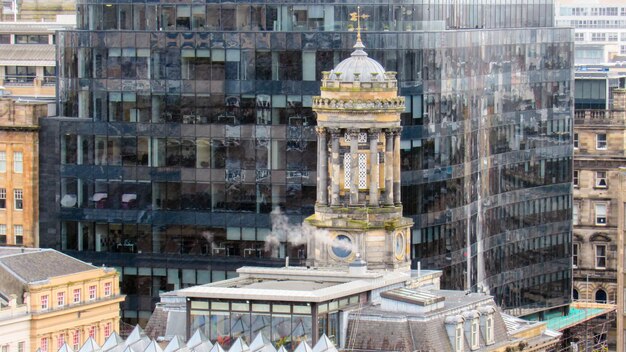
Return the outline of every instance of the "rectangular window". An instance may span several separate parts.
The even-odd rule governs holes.
[[[92,285],[91,287],[90,285],[88,289],[89,293],[89,300],[95,300],[96,298],[96,285]]]
[[[6,231],[7,233],[7,228],[6,224],[0,224],[0,244],[7,244],[7,236]]]
[[[74,289],[73,292],[73,303],[80,303],[81,299],[81,289]]]
[[[579,187],[579,172],[578,170],[574,170],[573,173],[573,177],[572,182],[573,180],[573,186],[575,187]]]
[[[598,133],[596,136],[596,149],[600,150],[604,150],[607,149],[607,137],[606,133]]]
[[[6,171],[6,152],[4,151],[0,151],[0,173],[5,173]]]
[[[111,296],[112,292],[112,283],[110,282],[106,282],[104,285],[104,296],[109,297],[107,296]]]
[[[605,171],[598,171],[596,172],[595,183],[595,187],[598,188],[607,188],[608,184],[607,183],[607,172]]]
[[[573,246],[573,250],[572,254],[573,260],[573,266],[575,269],[578,265],[578,260],[579,248],[580,244],[576,243],[574,243]]]
[[[14,173],[23,173],[23,153],[21,152],[14,152],[13,155],[13,169]]]
[[[461,324],[460,324],[456,327],[455,342],[455,352],[460,352],[464,350],[463,338],[463,328]]]
[[[470,339],[471,345],[471,349],[474,350],[479,348],[479,324],[478,317],[471,322],[471,335]]]
[[[18,347],[17,351],[20,352],[24,352],[25,348],[25,342],[22,341],[18,343]]]
[[[584,41],[585,39],[585,33],[583,32],[576,32],[575,35],[575,41]]]
[[[65,306],[65,292],[57,292],[57,306],[60,308]]]
[[[6,188],[0,188],[0,209],[6,209]]]
[[[73,346],[75,351],[78,351],[80,344],[80,330],[76,329],[74,332],[73,337]]]
[[[494,327],[494,323],[493,316],[489,315],[487,318],[486,323],[486,342],[489,346],[489,344],[493,344],[495,341]]]
[[[595,248],[595,268],[598,269],[605,269],[606,267],[606,245],[596,245]]]
[[[61,348],[65,342],[65,336],[62,332],[61,334],[59,334],[57,341],[57,350]]]
[[[607,223],[607,208],[606,204],[595,204],[595,224],[598,225],[606,225]]]
[[[23,225],[14,225],[14,230],[13,228],[15,239],[15,244],[18,245],[23,245],[24,241],[23,240]]]
[[[40,346],[41,352],[47,352],[48,348],[48,338],[46,337],[44,337],[40,339]]]
[[[109,337],[111,333],[111,329],[112,325],[109,321],[104,327],[104,337],[107,338]]]
[[[40,295],[41,303],[41,310],[48,310],[49,308],[49,296],[47,295],[42,295],[41,297]]]
[[[574,203],[573,207],[572,208],[572,220],[574,225],[578,225],[579,223],[579,207],[578,203]]]
[[[578,133],[574,133],[573,142],[573,147],[576,149],[580,148],[579,147],[579,138]]]
[[[88,330],[89,336],[90,337],[94,339],[96,338],[96,331],[95,326],[90,326]]]
[[[22,189],[15,189],[14,192],[14,209],[17,210],[22,210],[23,208],[23,193]]]

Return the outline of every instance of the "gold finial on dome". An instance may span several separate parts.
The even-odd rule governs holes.
[[[357,24],[357,40],[355,45],[354,46],[355,49],[362,49],[365,47],[362,42],[361,37],[361,30],[360,21],[361,19],[365,20],[371,16],[364,14],[360,14],[360,6],[357,6],[357,12],[354,12],[350,13],[350,21],[355,22],[356,20]]]

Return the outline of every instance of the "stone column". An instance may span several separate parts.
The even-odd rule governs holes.
[[[394,143],[393,132],[389,129],[385,129],[385,158],[384,162],[385,172],[385,186],[384,201],[383,199],[385,205],[394,205],[393,196],[394,195],[393,188],[393,181],[394,177],[393,172],[393,159]]]
[[[368,135],[369,140],[370,144],[370,171],[371,169],[369,188],[369,205],[373,207],[379,206],[379,170],[378,147],[378,142],[380,130],[378,129],[370,129]]]
[[[331,206],[340,206],[339,192],[340,162],[339,147],[340,129],[331,129],[331,160],[332,166],[331,189]]]
[[[318,161],[317,170],[317,203],[324,206],[328,205],[328,158],[326,130],[324,127],[316,127],[318,148],[317,163]]]
[[[394,154],[393,166],[394,168],[393,177],[393,181],[394,185],[393,188],[394,202],[397,206],[401,204],[401,162],[400,149],[401,141],[400,143],[401,132],[401,128],[394,129],[394,146],[393,150]]]
[[[350,180],[350,205],[358,205],[358,201],[359,193],[358,195],[359,187],[358,160],[359,157],[358,152],[358,142],[359,130],[355,129],[348,130],[350,137],[350,152],[351,156],[350,171],[351,175]]]

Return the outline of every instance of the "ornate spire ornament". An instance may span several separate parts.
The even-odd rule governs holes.
[[[357,28],[356,26],[357,34],[357,38],[356,42],[354,46],[355,49],[361,49],[365,48],[365,47],[362,42],[361,37],[361,31],[362,29],[360,25],[360,21],[361,19],[365,20],[371,16],[364,14],[360,14],[360,6],[357,6],[357,12],[354,12],[350,13],[350,21],[355,22],[357,22]]]

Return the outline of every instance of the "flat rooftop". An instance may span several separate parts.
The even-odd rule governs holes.
[[[216,299],[267,300],[274,301],[309,302],[321,302],[395,285],[402,286],[408,283],[422,281],[427,282],[435,280],[441,276],[441,272],[422,270],[419,276],[414,272],[406,271],[396,271],[388,272],[368,271],[364,273],[352,273],[345,269],[327,269],[296,267],[270,268],[256,267],[243,267],[237,270],[239,277],[214,283],[196,286],[176,291],[177,296]]]

